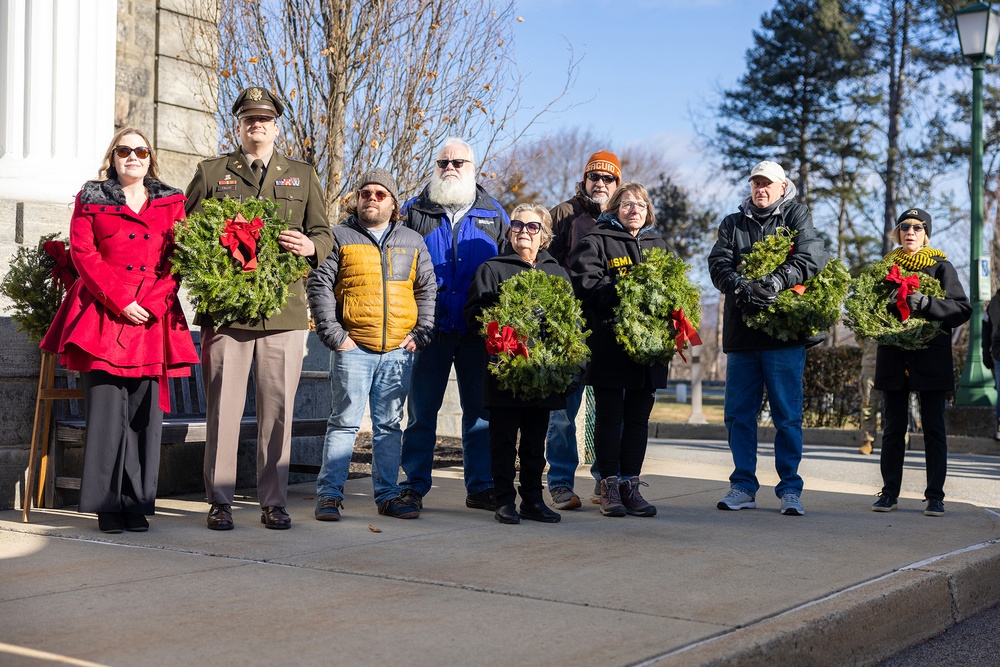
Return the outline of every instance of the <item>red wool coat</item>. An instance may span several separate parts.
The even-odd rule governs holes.
[[[81,277],[68,291],[49,330],[40,345],[42,349],[59,355],[60,361],[70,369],[80,371],[103,370],[113,375],[127,377],[176,377],[190,375],[190,365],[199,362],[177,295],[180,279],[170,273],[174,222],[185,217],[182,192],[147,177],[148,204],[138,215],[126,205],[124,193],[115,179],[88,182],[77,196],[70,228],[70,245],[73,262]],[[122,314],[122,309],[134,301],[151,313],[153,317],[144,325],[135,325]]]

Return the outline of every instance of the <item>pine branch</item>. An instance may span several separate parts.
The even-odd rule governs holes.
[[[615,311],[615,331],[617,341],[634,361],[643,365],[669,364],[676,351],[675,339],[678,333],[673,324],[673,313],[680,309],[696,329],[700,321],[700,291],[687,277],[688,266],[669,252],[653,247],[646,254],[643,262],[635,266],[615,285],[620,301]]]

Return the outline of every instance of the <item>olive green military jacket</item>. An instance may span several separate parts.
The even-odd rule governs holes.
[[[186,190],[187,201],[184,207],[188,215],[202,212],[202,199],[213,197],[221,199],[227,196],[237,199],[253,197],[274,199],[280,206],[277,216],[288,221],[289,228],[300,231],[312,240],[316,249],[315,257],[307,258],[313,268],[328,256],[333,246],[333,236],[328,221],[325,199],[316,171],[307,163],[288,158],[276,150],[271,157],[263,184],[259,189],[242,150],[237,150],[224,156],[205,160],[198,164],[195,175]],[[231,324],[231,328],[270,331],[308,329],[307,301],[303,278],[296,281],[290,286],[287,304],[283,309],[271,317],[246,324]],[[211,316],[196,317],[196,324],[211,326]]]

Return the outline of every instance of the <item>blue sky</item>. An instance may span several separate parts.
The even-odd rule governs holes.
[[[773,8],[774,0],[623,0],[615,3],[602,0],[517,0],[517,12],[525,21],[516,25],[517,63],[526,80],[522,88],[522,106],[537,109],[561,90],[572,45],[574,58],[582,58],[575,86],[560,104],[573,107],[550,116],[531,131],[538,135],[563,126],[588,127],[611,138],[616,145],[639,143],[658,145],[679,169],[678,178],[694,186],[703,159],[694,150],[695,131],[691,114],[705,110],[719,88],[732,87],[745,70],[745,53],[752,43],[752,31],[759,28],[761,15]]]

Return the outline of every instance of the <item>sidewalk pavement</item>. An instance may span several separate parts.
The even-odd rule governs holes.
[[[728,488],[729,454],[724,442],[652,440],[647,454],[644,495],[660,508],[656,518],[605,518],[587,501],[594,484],[582,466],[576,481],[585,507],[565,513],[560,524],[499,525],[488,511],[465,509],[460,467],[435,470],[435,484],[419,520],[405,521],[377,515],[368,478],[348,481],[344,517],[338,524],[313,520],[313,484],[290,488],[291,531],[265,530],[255,500],[242,497],[234,506],[235,530],[221,533],[205,529],[206,503],[195,496],[162,499],[148,533],[101,534],[94,517],[69,510],[33,510],[31,524],[20,524],[20,512],[0,511],[0,664],[207,665],[341,664],[437,665],[870,665],[1000,602],[1000,513],[995,512],[1000,463],[953,456],[945,518],[925,518],[921,501],[922,455],[911,456],[904,478],[907,484],[897,512],[869,512],[878,479],[878,456],[860,457],[844,448],[807,446],[801,471],[806,481],[804,517],[781,516],[773,492],[773,458],[762,444],[758,471],[763,484],[755,511],[721,512],[714,505]]]

